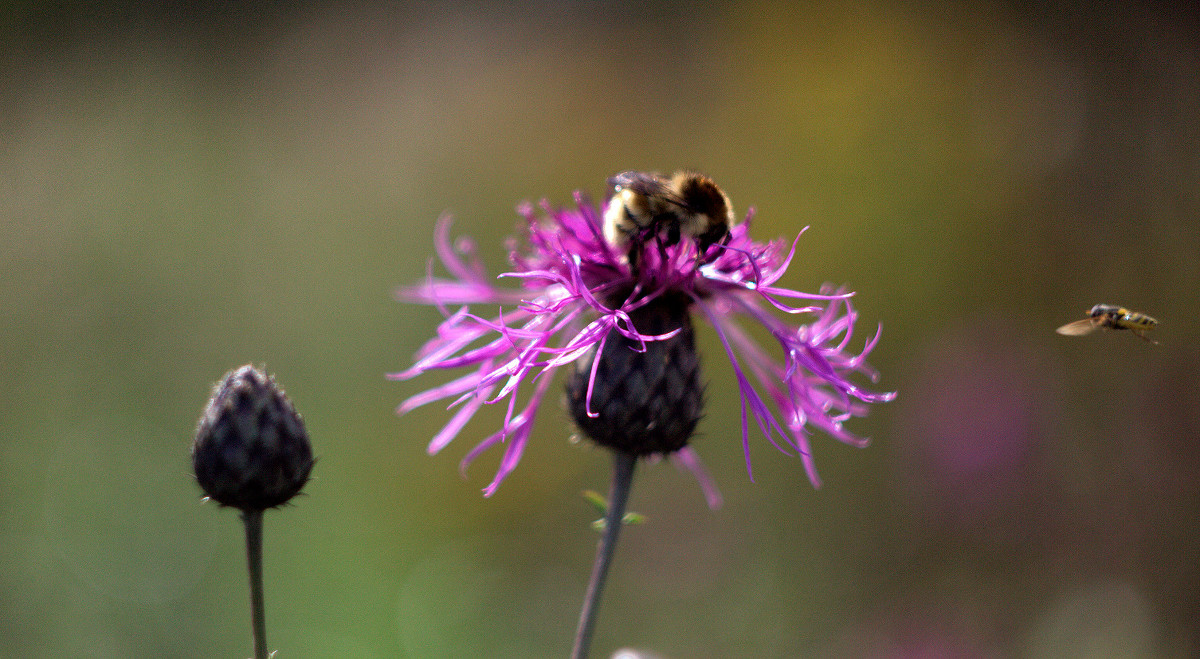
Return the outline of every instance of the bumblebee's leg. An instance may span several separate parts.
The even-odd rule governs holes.
[[[631,272],[635,278],[638,276],[638,270],[640,257],[641,253],[644,248],[644,244],[640,234],[635,234],[630,237],[629,246],[627,257]]]
[[[700,237],[697,241],[697,263],[701,265],[709,263],[720,255],[723,250],[716,251],[711,259],[706,257],[707,253],[710,247],[718,244],[722,246],[728,245],[731,239],[731,233],[727,230],[722,233],[720,238],[714,239],[706,235]]]
[[[655,226],[666,226],[666,237],[665,246],[671,246],[678,244],[681,238],[681,232],[678,220],[674,221],[668,217],[665,221],[656,219]],[[662,232],[658,231],[660,237]]]
[[[668,262],[668,258],[667,249],[668,245],[678,244],[678,233],[676,230],[676,242],[670,242],[670,236],[668,236],[668,240],[664,241],[660,232],[655,234],[655,239],[659,253],[660,259],[660,263],[665,264]]]

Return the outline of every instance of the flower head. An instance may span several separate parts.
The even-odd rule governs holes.
[[[314,464],[311,445],[303,421],[284,392],[269,374],[250,365],[229,371],[216,386],[200,419],[193,445],[193,467],[198,482],[206,495],[223,506],[235,507],[244,511],[261,510],[282,505],[298,494],[307,482]]]
[[[752,212],[720,242],[649,239],[635,261],[605,237],[601,211],[578,192],[574,208],[520,206],[527,225],[527,244],[511,250],[512,269],[499,277],[514,280],[515,287],[503,288],[487,277],[470,240],[451,242],[449,217],[439,220],[434,244],[451,280],[429,276],[423,283],[398,291],[401,300],[437,305],[445,317],[435,336],[420,349],[411,368],[388,376],[402,381],[435,369],[469,368],[467,374],[407,399],[397,410],[402,414],[432,401],[447,400],[456,413],[428,445],[431,455],[445,447],[484,404],[500,404],[505,411],[500,429],[477,445],[463,460],[463,468],[492,445],[506,444],[497,474],[484,491],[489,497],[519,461],[556,370],[569,366],[568,403],[580,427],[598,443],[639,455],[670,455],[695,472],[707,489],[707,480],[687,442],[700,416],[702,390],[692,334],[692,316],[698,316],[714,328],[732,364],[741,399],[741,437],[749,471],[750,420],[781,451],[800,455],[813,486],[819,486],[808,435],[815,428],[845,443],[863,447],[868,442],[843,428],[845,420],[866,414],[866,404],[891,400],[895,394],[867,392],[849,379],[856,373],[877,379],[865,360],[880,336],[877,330],[857,354],[849,351],[856,319],[849,293],[827,289],[812,295],[777,286],[795,253],[796,241],[756,243],[748,236]],[[761,325],[779,345],[781,358],[773,357],[743,330],[744,321]],[[470,305],[501,306],[497,314],[476,315]],[[657,370],[629,391],[630,375]],[[632,398],[646,399],[647,409],[629,410]],[[789,324],[788,317],[810,317],[808,324]],[[709,489],[710,506],[718,501]]]

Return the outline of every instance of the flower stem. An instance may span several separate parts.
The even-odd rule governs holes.
[[[265,605],[263,592],[262,559],[263,509],[249,509],[243,511],[242,518],[245,528],[247,556],[249,571],[253,638],[254,644],[254,659],[268,659],[265,620]]]
[[[609,506],[605,516],[605,525],[599,543],[591,577],[581,612],[575,640],[575,645],[571,655],[572,659],[586,659],[592,639],[601,596],[623,522],[637,456],[623,451],[614,451],[614,466]]]

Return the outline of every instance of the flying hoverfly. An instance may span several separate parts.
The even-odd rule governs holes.
[[[1159,324],[1157,320],[1145,314],[1114,305],[1097,304],[1088,311],[1086,318],[1071,322],[1058,328],[1056,332],[1063,335],[1078,336],[1089,334],[1100,328],[1110,330],[1129,330],[1133,334],[1150,343],[1158,343],[1146,336],[1145,332],[1155,328]]]

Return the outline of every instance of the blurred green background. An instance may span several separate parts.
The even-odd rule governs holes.
[[[490,452],[460,478],[456,464],[469,447],[497,427],[499,410],[487,409],[445,452],[429,458],[424,446],[449,415],[431,406],[397,419],[396,404],[443,379],[387,382],[437,326],[437,311],[394,302],[393,289],[423,277],[439,213],[454,212],[456,233],[474,236],[493,274],[503,268],[520,200],[567,204],[577,188],[602,197],[605,178],[619,170],[697,168],[715,177],[740,211],[755,206],[757,238],[790,237],[809,224],[785,284],[813,292],[826,281],[851,287],[865,328],[884,325],[872,362],[898,398],[850,426],[875,442],[864,451],[813,438],[823,489],[809,486],[800,463],[753,438],[754,484],[743,466],[731,372],[710,329],[701,328],[711,404],[695,444],[727,499],[723,510],[709,511],[692,476],[663,464],[640,470],[630,505],[651,520],[626,532],[603,604],[594,657],[631,645],[671,657],[1182,657],[1200,654],[1200,401],[1196,375],[1200,360],[1200,18],[1166,3],[816,3],[668,3],[168,5],[150,13],[127,4],[6,4],[0,19],[0,657],[244,657],[250,653],[244,559],[236,513],[201,503],[188,462],[191,436],[213,381],[240,363],[267,364],[306,418],[320,460],[303,498],[266,518],[268,638],[281,657],[565,657],[597,539],[581,489],[607,490],[609,457],[569,441],[564,412],[547,404],[523,462],[491,500],[480,497],[499,456]],[[1159,317],[1158,346],[1121,333],[1070,339],[1052,331],[1098,302],[1122,304]]]

